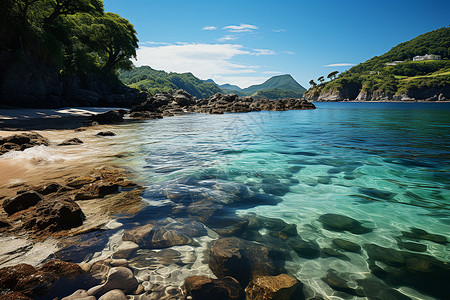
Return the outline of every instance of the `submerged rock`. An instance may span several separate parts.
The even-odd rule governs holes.
[[[320,216],[319,220],[323,225],[324,228],[328,230],[341,232],[344,231],[348,231],[355,234],[362,234],[367,233],[372,231],[372,229],[362,226],[360,222],[352,218],[345,216],[337,214],[328,213]]]
[[[193,243],[192,237],[195,237],[207,235],[207,232],[202,223],[189,219],[176,219],[168,218],[153,224],[148,224],[125,232],[123,238],[125,240],[132,241],[144,248],[166,248],[178,245],[184,245]]]
[[[448,293],[446,288],[448,279],[450,276],[450,265],[446,262],[441,261],[432,256],[382,247],[374,244],[367,244],[364,247],[369,257],[369,266],[373,274],[381,278],[390,285],[399,286],[406,285],[440,298],[445,298]],[[376,264],[377,261],[386,264],[392,268],[382,268]]]
[[[237,280],[231,277],[225,277],[221,279],[214,279],[208,278],[204,276],[191,276],[186,279],[183,285],[183,289],[185,297],[193,297],[190,299],[197,300],[208,300],[212,299],[217,300],[244,300],[244,293],[241,286]]]
[[[321,279],[326,283],[332,288],[337,291],[341,291],[351,295],[362,297],[366,296],[365,295],[364,291],[360,288],[354,288],[350,287],[346,280],[341,277],[336,270],[330,269],[328,271],[326,276]]]
[[[402,231],[402,233],[403,237],[411,239],[422,240],[426,240],[445,245],[448,243],[448,239],[444,236],[436,234],[432,234],[422,229],[412,227],[411,229],[410,227],[410,232],[404,231]]]
[[[357,244],[344,239],[337,238],[332,240],[333,244],[342,249],[351,252],[360,253],[361,251],[361,247]]]
[[[302,290],[302,284],[296,279],[286,274],[281,274],[277,276],[260,276],[252,280],[245,289],[246,295],[246,300],[298,300],[305,299]]]
[[[297,238],[292,238],[287,241],[288,245],[301,257],[309,259],[313,259],[316,258],[320,256],[320,248],[318,244],[316,242],[312,241],[305,241],[299,237],[295,237]]]
[[[277,275],[283,272],[284,268],[284,256],[282,252],[259,244],[234,237],[219,238],[211,243],[209,267],[218,278],[222,278],[228,276],[235,278],[240,282],[242,286],[246,286],[250,280],[258,276],[270,276]]]
[[[123,291],[127,293],[130,293],[137,289],[138,283],[137,279],[134,277],[133,272],[129,269],[125,267],[115,267],[110,269],[107,276],[107,280],[104,284],[93,287],[88,290],[88,295],[96,296],[100,296],[112,290],[118,289]]]

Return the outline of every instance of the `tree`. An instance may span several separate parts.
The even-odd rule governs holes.
[[[340,71],[334,71],[330,73],[329,73],[327,77],[327,78],[331,80],[332,79],[334,79],[339,72]]]
[[[309,84],[313,87],[317,86],[317,84],[313,81],[315,80],[311,80],[310,79]]]
[[[51,12],[44,20],[44,24],[48,25],[54,22],[58,16],[63,15],[73,15],[77,13],[88,13],[94,15],[101,15],[103,12],[103,0],[42,0],[46,5],[51,7]]]
[[[317,80],[321,82],[322,84],[324,81],[324,76],[322,76],[317,79]]]
[[[130,58],[136,57],[136,48],[138,48],[138,41],[137,34],[132,24],[127,20],[114,13],[106,13],[100,17],[90,17],[86,15],[83,16],[84,20],[83,24],[78,29],[78,34],[80,39],[98,54],[100,65],[104,72],[108,73],[118,68],[129,69],[131,66]]]

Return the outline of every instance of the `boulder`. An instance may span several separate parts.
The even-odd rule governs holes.
[[[277,276],[261,276],[254,279],[248,285],[245,290],[247,300],[296,300],[305,299],[302,290],[302,284],[296,279],[286,274],[281,274]]]
[[[39,231],[39,232],[45,229],[48,232],[55,232],[72,228],[82,225],[84,219],[84,215],[79,206],[71,199],[65,196],[58,198],[50,198],[39,202],[30,213],[23,216],[22,217],[24,224],[24,228]]]
[[[82,289],[75,291],[74,293],[66,297],[62,298],[62,300],[95,300],[97,299],[93,296],[89,296],[86,290],[80,290]]]
[[[134,277],[133,272],[129,269],[125,267],[114,267],[109,270],[107,277],[107,280],[104,284],[93,287],[87,291],[90,296],[95,296],[97,297],[107,293],[109,291],[118,289],[123,291],[126,293],[130,293],[137,289],[138,283],[137,279]]]
[[[74,138],[66,140],[61,143],[58,144],[58,146],[63,146],[74,145],[83,144],[83,140],[82,142],[81,140],[77,138]]]
[[[117,111],[109,111],[107,112],[98,114],[90,117],[89,120],[93,122],[97,122],[99,124],[113,124],[120,123],[124,121],[123,117],[121,113]]]
[[[230,276],[238,280],[241,286],[245,287],[250,280],[258,276],[269,276],[278,275],[284,271],[284,256],[282,252],[253,242],[234,237],[227,237],[218,239],[212,242],[210,248],[210,257],[209,266],[213,273],[219,278]]]
[[[27,209],[32,206],[34,206],[43,200],[43,196],[38,193],[34,191],[29,191],[20,194],[14,197],[4,200],[3,205],[2,203],[3,208],[8,215],[11,215],[17,212]]]
[[[99,132],[95,135],[100,136],[115,136],[116,134],[114,132],[110,131],[103,131]]]
[[[97,300],[126,300],[128,299],[123,291],[119,289],[115,289],[106,293]]]
[[[119,190],[119,185],[111,182],[106,182],[102,180],[93,183],[87,184],[82,187],[77,193],[75,196],[75,200],[85,200],[98,198],[102,198],[107,195],[110,194],[117,193]]]
[[[190,296],[192,300],[207,300],[211,299],[220,300],[244,300],[244,294],[242,288],[237,280],[231,277],[227,277],[220,279],[213,279],[203,276],[191,276],[186,279],[182,288],[186,297]]]
[[[41,294],[49,289],[52,284],[62,277],[74,278],[84,273],[82,269],[76,264],[59,260],[51,260],[39,268],[34,268],[33,266],[26,264],[21,264],[9,267],[1,268],[0,271],[0,290],[8,290],[16,292],[20,292],[31,297]]]

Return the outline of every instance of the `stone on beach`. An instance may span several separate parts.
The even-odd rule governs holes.
[[[65,146],[74,145],[83,144],[83,141],[79,140],[81,139],[75,138],[70,138],[72,139],[68,139],[58,144],[58,146]]]
[[[107,195],[110,194],[117,193],[119,190],[119,185],[112,182],[106,182],[102,180],[92,183],[86,184],[77,192],[75,196],[75,200],[86,200],[98,198],[102,198]]]
[[[18,151],[22,151],[31,147],[36,146],[42,145],[47,146],[49,145],[49,141],[40,134],[33,132],[25,133],[13,135],[4,138],[0,138],[0,155],[13,150]]]
[[[2,205],[4,210],[5,210],[8,215],[11,215],[17,212],[27,209],[32,206],[34,206],[43,200],[43,196],[38,193],[34,191],[29,191],[20,194],[16,196],[5,200]]]
[[[97,122],[99,124],[113,124],[120,123],[124,121],[123,117],[121,113],[117,111],[108,111],[108,112],[96,114],[89,117],[89,120],[93,122]]]
[[[110,131],[103,131],[99,132],[95,135],[100,136],[115,136],[116,134],[114,132]]]

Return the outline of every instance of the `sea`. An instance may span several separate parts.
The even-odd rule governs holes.
[[[74,262],[97,261],[110,255],[120,244],[123,231],[157,220],[189,218],[193,215],[182,209],[174,215],[177,197],[200,197],[199,190],[220,191],[216,197],[239,196],[236,189],[256,196],[242,204],[237,200],[223,210],[226,215],[237,220],[251,216],[267,220],[281,220],[288,224],[294,224],[298,235],[315,252],[309,256],[288,246],[284,250],[290,254],[285,264],[286,272],[303,282],[306,297],[320,296],[326,299],[366,299],[358,292],[361,288],[372,293],[371,299],[444,299],[446,287],[442,283],[448,280],[450,252],[450,103],[354,103],[350,102],[328,103],[320,102],[315,110],[269,111],[222,115],[192,114],[101,127],[115,132],[116,136],[100,140],[91,133],[96,128],[85,131],[38,131],[54,140],[75,136],[83,140],[85,144],[64,148],[39,146],[20,153],[5,155],[1,160],[26,162],[33,166],[19,174],[11,173],[8,178],[11,182],[23,180],[57,170],[69,172],[76,162],[88,165],[111,163],[131,170],[134,181],[145,187],[142,197],[147,207],[132,217],[115,216],[115,225],[102,231],[103,243],[96,248],[63,250],[55,255]],[[208,267],[208,248],[211,241],[219,238],[214,221],[204,221],[209,235],[195,238],[196,244],[172,247],[180,261],[149,262],[149,250],[141,249],[137,257],[129,259],[135,275],[152,288],[156,284],[180,286],[185,278],[192,275],[214,276]],[[365,228],[364,232],[331,224],[326,219],[337,215],[351,218],[353,225]],[[293,237],[274,234],[270,228],[259,228],[260,237],[281,241],[277,245],[282,248]],[[358,249],[349,251],[338,246],[336,239],[351,242]],[[394,263],[379,252],[389,256],[404,255],[403,261]],[[419,260],[421,266],[410,267]]]

